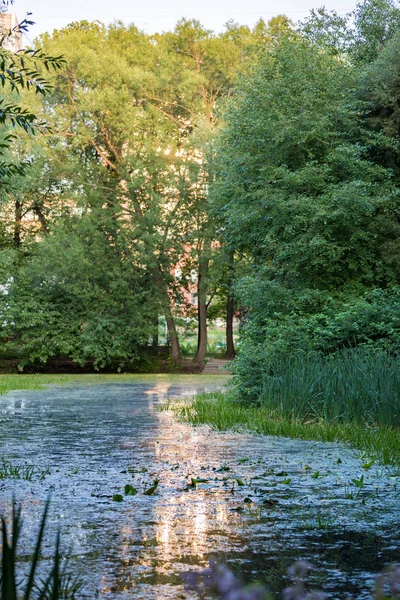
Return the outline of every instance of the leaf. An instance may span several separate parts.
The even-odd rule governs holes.
[[[317,479],[319,477],[320,473],[319,471],[316,471],[312,476],[313,479]]]
[[[361,488],[364,486],[364,475],[363,475],[359,478],[361,479],[354,479],[350,480],[358,487]]]
[[[374,461],[369,461],[371,462],[365,463],[362,465],[362,468],[367,470],[368,469],[372,467],[374,465]]]
[[[112,500],[116,502],[122,502],[123,500],[123,496],[120,494],[115,494],[112,496]]]
[[[147,489],[145,489],[144,494],[145,495],[153,495],[157,489],[159,483],[159,479],[155,479],[152,486]]]
[[[125,495],[129,496],[133,496],[137,494],[138,493],[136,488],[129,484],[126,484],[124,488]]]
[[[244,486],[245,484],[242,479],[238,478],[235,478],[235,480],[239,486]]]
[[[286,484],[284,485],[290,484],[291,480],[291,478],[286,478],[288,479],[284,479],[282,482],[282,484]]]
[[[225,465],[223,465],[216,469],[217,472],[227,472],[231,470],[229,466]]]

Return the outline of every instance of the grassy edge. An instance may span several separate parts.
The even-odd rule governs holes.
[[[50,385],[92,385],[106,383],[127,383],[137,381],[143,382],[166,381],[188,383],[193,382],[200,383],[204,383],[215,380],[202,375],[190,374],[158,374],[151,373],[147,374],[73,374],[69,375],[47,374],[0,374],[0,396],[12,391],[33,391],[43,389]],[[230,376],[219,375],[217,380],[223,384],[228,381]]]
[[[223,392],[215,392],[197,396],[185,401],[171,401],[163,406],[163,410],[171,409],[179,421],[191,424],[195,426],[206,425],[217,431],[227,431],[248,432],[265,435],[295,438],[306,440],[313,440],[325,442],[339,442],[365,453],[370,459],[385,465],[400,465],[400,430],[383,427],[365,427],[351,423],[329,422],[321,420],[305,422],[287,417],[277,417],[261,407],[246,407],[230,399],[228,395]]]

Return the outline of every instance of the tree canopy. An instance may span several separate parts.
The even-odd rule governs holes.
[[[28,165],[10,172],[2,192],[1,263],[3,337],[30,361],[44,361],[57,354],[103,366],[134,361],[157,333],[156,321],[161,314],[166,320],[174,364],[180,364],[179,322],[190,313],[182,291],[192,289],[195,272],[199,339],[195,365],[202,366],[207,346],[207,317],[217,311],[209,306],[215,295],[225,302],[230,321],[239,306],[242,314],[241,346],[237,366],[242,388],[256,388],[268,357],[280,352],[331,352],[340,347],[359,343],[396,348],[397,299],[399,280],[399,131],[397,98],[400,10],[392,0],[367,0],[346,17],[318,8],[297,26],[281,15],[266,23],[260,20],[253,29],[229,21],[220,35],[206,29],[198,21],[182,19],[171,32],[149,35],[130,25],[80,21],[41,37],[37,48],[12,55],[4,49],[3,86],[9,90],[3,106],[14,106],[22,120],[3,109],[4,164]],[[19,126],[22,131],[42,130],[43,136],[20,135],[8,147]],[[376,327],[371,316],[381,314],[382,326]],[[17,90],[25,108],[15,100]]]

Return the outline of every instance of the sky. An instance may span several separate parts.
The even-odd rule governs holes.
[[[30,42],[41,33],[61,28],[73,21],[84,20],[97,20],[108,23],[121,19],[126,24],[133,23],[140,29],[149,33],[160,32],[172,29],[178,20],[183,17],[199,19],[203,25],[217,32],[222,31],[224,23],[231,19],[237,22],[251,26],[262,16],[266,21],[278,14],[285,14],[295,22],[304,18],[312,8],[317,8],[323,5],[330,10],[336,10],[340,15],[354,10],[357,0],[278,0],[206,0],[143,0],[139,1],[121,0],[15,0],[12,10],[16,13],[20,22],[30,11],[36,24],[30,30],[25,42]]]

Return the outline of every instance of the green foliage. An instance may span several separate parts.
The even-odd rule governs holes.
[[[398,267],[400,198],[393,163],[377,159],[389,136],[383,142],[383,124],[377,125],[365,109],[368,83],[380,74],[390,80],[391,64],[396,61],[397,33],[382,52],[376,63],[361,72],[341,56],[346,49],[334,38],[345,33],[346,23],[321,11],[304,27],[307,38],[291,35],[281,40],[239,84],[235,97],[225,115],[226,123],[217,148],[216,177],[211,193],[215,209],[222,213],[224,232],[228,244],[248,258],[249,272],[236,280],[236,292],[247,313],[241,331],[240,354],[236,362],[236,380],[239,397],[253,402],[259,399],[272,361],[284,361],[291,355],[335,352],[339,349],[361,345],[397,353],[400,347],[399,292],[400,273]],[[371,102],[380,96],[378,79],[368,96]],[[383,108],[381,114],[387,125],[395,113]]]
[[[377,162],[391,169],[394,173],[398,185],[400,174],[399,134],[400,116],[398,102],[398,89],[400,77],[400,63],[399,59],[400,41],[400,29],[397,29],[392,38],[382,50],[376,60],[369,65],[362,74],[358,88],[358,93],[363,111],[363,121],[367,129],[375,134],[370,143],[369,154]],[[392,237],[392,226],[387,233]],[[397,230],[395,235],[399,236]]]
[[[400,386],[400,359],[385,353],[348,350],[324,357],[317,355],[298,355],[272,360],[264,366],[259,401],[269,412],[284,417],[288,416],[304,421],[311,420],[338,421],[370,426],[398,427],[400,423],[399,408]]]
[[[283,295],[271,285],[264,284],[265,295],[259,295],[259,303],[255,304],[242,331],[241,351],[236,361],[236,367],[238,389],[245,399],[255,401],[260,396],[263,378],[268,371],[271,361],[285,361],[292,355],[300,354],[304,360],[307,355],[318,352],[326,356],[341,349],[360,347],[367,351],[386,352],[398,357],[400,350],[400,292],[398,288],[383,290],[379,289],[368,292],[360,297],[356,296],[346,302],[339,302],[330,297],[322,309],[317,302],[322,300],[320,294],[299,296],[295,305],[293,298]],[[248,295],[249,300],[256,298],[254,289]],[[252,281],[252,289],[257,285]]]
[[[353,14],[355,25],[355,37],[352,52],[357,61],[363,63],[368,63],[376,59],[389,40],[393,37],[400,26],[400,9],[393,0],[370,0],[366,2],[360,2]]]
[[[52,86],[42,72],[42,67],[46,72],[60,70],[66,63],[62,56],[51,56],[39,48],[35,49],[23,49],[13,53],[5,45],[15,36],[27,31],[29,26],[34,23],[28,19],[24,19],[13,31],[1,31],[0,48],[0,83],[3,93],[8,94],[9,98],[0,98],[0,124],[1,128],[0,149],[0,182],[6,177],[24,174],[24,163],[15,163],[7,157],[3,158],[10,145],[16,138],[15,133],[10,133],[10,125],[12,129],[19,128],[30,134],[34,134],[38,131],[50,131],[46,121],[39,119],[35,113],[16,102],[16,97],[23,91],[33,90],[37,94],[44,96],[50,93]],[[0,12],[6,9],[8,2],[1,1]]]
[[[372,218],[380,212],[391,211],[395,216],[398,211],[398,194],[394,191],[390,173],[367,160],[363,146],[350,140],[354,135],[355,110],[347,105],[343,90],[353,86],[354,73],[341,61],[318,52],[305,41],[288,39],[263,60],[250,79],[243,81],[226,116],[227,124],[220,143],[219,168],[213,193],[218,206],[224,211],[227,236],[235,240],[236,248],[250,255],[256,263],[263,264],[271,279],[278,280],[288,287],[327,289],[340,286],[373,285],[392,280],[392,273],[380,255],[378,225]]]
[[[54,356],[66,356],[82,364],[92,359],[96,369],[114,363],[120,366],[139,357],[152,334],[155,306],[151,287],[145,272],[131,263],[122,239],[112,237],[104,222],[94,220],[92,214],[60,223],[56,231],[37,246],[35,255],[17,271],[6,295],[2,295],[1,312],[6,334],[11,337],[11,345],[19,348],[23,358],[22,363],[43,362]]]

